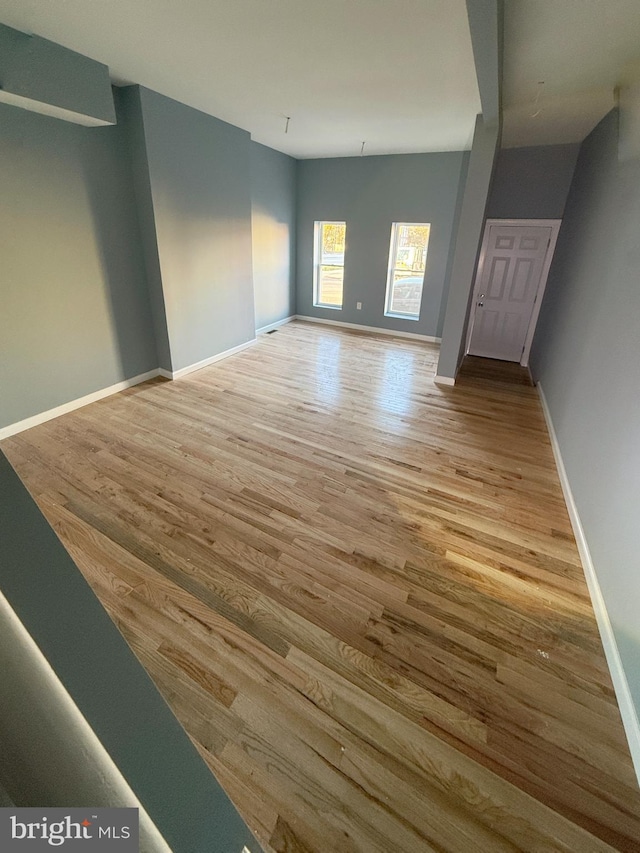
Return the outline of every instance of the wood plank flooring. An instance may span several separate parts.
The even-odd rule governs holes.
[[[640,850],[640,797],[535,388],[466,377],[453,389],[433,384],[437,351],[433,345],[365,335],[295,322],[238,355],[175,382],[151,381],[6,440],[1,446],[208,763],[268,852],[362,853]]]
[[[522,384],[530,386],[534,384],[528,367],[524,367],[517,363],[468,355],[463,358],[458,376],[459,380],[468,378],[488,381],[501,382],[512,384]]]

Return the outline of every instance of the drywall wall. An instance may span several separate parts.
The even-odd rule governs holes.
[[[116,118],[108,67],[102,64],[45,39],[10,28],[0,24],[0,101],[20,103],[33,110],[44,112],[53,107],[62,109],[69,118],[81,124],[115,124]]]
[[[247,132],[140,86],[139,94],[154,221],[172,367],[174,371],[185,368],[253,339],[255,334],[252,271],[250,168],[250,138]]]
[[[140,98],[140,90],[138,86],[129,86],[119,89],[114,89],[119,107],[119,116],[127,139],[127,151],[132,178],[132,186],[135,194],[136,216],[139,228],[140,245],[144,260],[147,285],[156,344],[157,366],[168,372],[173,371],[158,247],[144,128]]]
[[[127,144],[124,126],[86,128],[0,103],[0,257],[3,261],[0,282],[0,428],[158,367],[127,155]]]
[[[473,50],[476,75],[482,108],[482,113],[485,124],[490,125],[496,124],[501,120],[502,100],[503,32],[504,8],[504,0],[466,0],[467,14]]]
[[[611,112],[582,144],[532,349],[531,366],[535,379],[542,383],[569,480],[637,711],[640,711],[640,543],[638,516],[640,504],[640,373],[636,346],[640,336],[640,289],[637,278],[640,265],[640,159],[620,163],[618,159],[617,112]]]
[[[436,376],[446,383],[454,383],[464,353],[475,272],[497,152],[500,143],[501,125],[504,3],[500,0],[467,0],[467,10],[477,78],[483,113],[476,117],[472,146],[455,237],[451,267],[450,284],[442,330],[442,339]]]
[[[500,124],[486,126],[480,114],[476,121],[472,148],[467,171],[451,269],[451,278],[442,333],[442,339],[437,370],[437,376],[447,380],[454,380],[464,352],[469,311],[476,265],[485,217],[485,213],[500,134]]]
[[[49,665],[0,590],[0,670],[3,676],[0,698],[0,784],[0,806],[43,807],[122,807],[138,809],[140,853],[171,853],[168,845]]]
[[[464,151],[463,156],[454,217],[452,225],[451,238],[445,275],[445,286],[443,291],[438,322],[438,336],[442,335],[446,313],[454,261],[455,259],[456,237],[458,232],[464,199],[468,171],[470,158],[470,151]]]
[[[292,158],[258,143],[250,142],[251,171],[252,241],[255,310],[255,323],[257,330],[296,313],[295,292],[296,166],[296,161]]]
[[[187,736],[9,464],[0,451],[0,564],[2,568],[2,594],[33,640],[174,853],[227,853],[247,847],[253,853],[260,848]],[[1,754],[18,759],[23,746],[27,754],[30,747],[15,740],[10,744],[3,743]],[[70,796],[75,781],[67,777],[60,780],[60,796]],[[43,777],[33,780],[41,792],[47,783]],[[10,716],[9,694],[0,708]],[[83,775],[96,783],[90,770]],[[45,705],[47,696],[40,696],[39,701]],[[42,767],[42,775],[47,773],[46,761]],[[21,795],[28,799],[29,793],[25,788]],[[55,714],[63,712],[58,704]],[[20,731],[10,727],[17,737]]]
[[[441,153],[306,160],[298,162],[297,297],[297,314],[439,337],[442,298],[446,288],[449,257],[461,171],[466,158],[464,152]],[[383,316],[392,222],[429,222],[431,227],[420,319],[416,321]],[[315,220],[344,220],[347,224],[343,303],[342,310],[313,307],[313,236]],[[362,310],[356,310],[356,302],[362,302]]]
[[[502,149],[498,153],[491,191],[487,207],[487,217],[503,219],[562,219],[579,149],[579,144],[555,145]]]

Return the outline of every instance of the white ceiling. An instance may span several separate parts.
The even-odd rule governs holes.
[[[0,23],[44,37],[108,65],[115,83],[139,83],[245,129],[259,142],[300,158],[359,155],[364,140],[366,154],[458,150],[470,147],[474,120],[480,104],[464,0],[99,0],[0,0]],[[285,116],[291,116],[289,132],[285,134]]]
[[[505,14],[503,92],[504,122],[502,143],[505,147],[581,141],[614,105],[614,89],[625,74],[625,66],[640,59],[640,0],[505,0]]]
[[[139,83],[251,131],[253,139],[297,157],[356,156],[365,140],[365,154],[457,150],[470,147],[474,118],[480,106],[464,0],[100,0],[0,0],[0,22],[21,30],[33,32],[109,65],[114,83]],[[504,147],[581,141],[614,104],[614,89],[630,64],[640,62],[640,0],[505,0],[504,113]],[[284,134],[287,115],[291,117],[288,134]]]

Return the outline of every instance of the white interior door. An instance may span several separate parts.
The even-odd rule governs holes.
[[[524,350],[534,305],[553,231],[550,226],[490,224],[485,246],[485,253],[481,273],[477,280],[474,295],[473,322],[468,352],[473,355],[510,361],[519,362]]]

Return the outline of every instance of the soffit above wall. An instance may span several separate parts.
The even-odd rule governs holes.
[[[504,121],[502,146],[511,147],[582,141],[604,115],[615,105],[614,90],[624,77],[626,65],[640,58],[640,2],[636,0],[505,0],[505,14],[503,92]]]
[[[298,157],[357,156],[364,140],[366,154],[461,150],[469,147],[480,102],[464,0],[322,0],[184,0],[179,4],[161,0],[105,0],[98,5],[81,0],[0,0],[0,22],[39,35],[108,65],[115,83],[138,83],[250,131],[254,140]],[[290,116],[289,132],[285,134],[286,116]]]
[[[0,24],[0,102],[25,109],[87,126],[102,126],[116,123],[116,118],[108,67],[42,38],[24,33]]]

